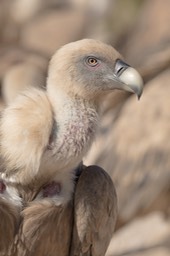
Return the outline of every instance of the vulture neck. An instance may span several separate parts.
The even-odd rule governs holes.
[[[94,111],[99,114],[100,111],[99,110],[98,104],[93,100],[80,94],[76,94],[70,91],[64,90],[66,89],[61,89],[61,87],[53,85],[54,86],[49,85],[47,87],[47,93],[50,103],[51,103],[54,115],[59,113],[61,111],[62,114],[64,110],[64,109],[68,111],[68,115],[70,112],[70,115],[72,111],[76,111],[76,108],[81,115],[81,111],[85,110],[86,109],[90,109]],[[69,87],[72,88],[71,84]]]
[[[71,161],[73,160],[75,167],[77,166],[82,159],[85,153],[86,154],[90,147],[97,130],[99,117],[98,110],[94,103],[83,98],[76,96],[71,95],[60,89],[55,87],[55,89],[47,89],[47,94],[52,106],[54,118],[54,126],[51,137],[50,141],[50,147],[52,150],[52,154],[56,156],[56,162],[57,158],[63,167],[62,161],[72,167]]]

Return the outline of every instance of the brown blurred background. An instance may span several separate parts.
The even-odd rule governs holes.
[[[21,89],[29,85],[38,86],[44,86],[49,59],[56,49],[69,42],[88,37],[101,40],[112,45],[121,52],[127,62],[139,70],[145,82],[145,90],[139,103],[135,97],[125,93],[117,91],[110,95],[104,103],[104,109],[101,126],[97,139],[88,155],[84,161],[87,165],[94,164],[102,166],[112,177],[117,190],[119,205],[119,214],[116,231],[107,253],[108,256],[170,256],[170,141],[169,137],[170,129],[170,0],[164,0],[47,0],[0,0],[0,83],[1,89],[0,104],[2,110],[15,96],[12,88],[16,86]]]

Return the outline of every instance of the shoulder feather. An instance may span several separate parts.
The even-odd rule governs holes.
[[[43,152],[47,146],[52,128],[53,120],[52,110],[45,91],[35,88],[24,92],[16,98],[14,102],[5,109],[2,115],[0,126],[1,142],[0,154],[5,160],[6,174],[10,175],[11,170],[19,170],[23,169],[26,170],[28,175],[32,176],[32,172],[36,173],[38,170]]]

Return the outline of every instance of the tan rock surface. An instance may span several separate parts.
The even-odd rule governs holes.
[[[21,32],[20,43],[26,47],[36,50],[40,52],[43,52],[50,56],[60,47],[65,44],[76,39],[80,39],[83,32],[84,27],[85,17],[79,12],[73,10],[67,9],[61,10],[51,10],[44,13],[40,16],[30,22],[25,26]]]
[[[170,21],[170,17],[169,13],[170,7],[170,0],[164,0],[162,1],[158,0],[154,0],[154,5],[152,1],[145,1],[142,8],[139,16],[136,20],[132,33],[129,33],[128,39],[124,46],[124,51],[128,60],[131,61],[132,64],[140,66],[144,62],[146,62],[147,58],[156,52],[158,52],[164,48],[169,47],[170,35],[169,27]]]
[[[46,71],[48,62],[47,58],[43,56],[36,52],[30,51],[27,49],[22,48],[17,46],[12,46],[7,47],[2,47],[0,50],[0,80],[2,80],[2,79],[5,74],[10,68],[16,64],[24,62],[29,62],[31,65],[32,63],[34,64],[45,71]]]
[[[170,221],[166,221],[160,212],[156,212],[143,218],[137,219],[133,221],[115,233],[115,235],[111,242],[107,252],[106,256],[168,256],[170,253]]]

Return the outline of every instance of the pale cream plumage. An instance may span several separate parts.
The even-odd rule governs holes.
[[[134,92],[139,96],[142,94],[142,81],[138,73],[122,61],[118,52],[113,48],[98,41],[87,39],[68,44],[56,52],[51,61],[49,68],[46,90],[32,88],[21,93],[4,111],[2,116],[0,128],[1,136],[1,156],[4,162],[1,172],[1,177],[7,188],[11,186],[18,191],[18,197],[20,194],[20,187],[27,188],[28,194],[37,191],[32,199],[34,199],[33,206],[33,215],[34,210],[48,207],[49,204],[52,207],[66,207],[72,199],[72,194],[74,190],[74,186],[75,170],[88,150],[95,136],[99,123],[100,109],[101,101],[108,93],[114,89],[128,90]],[[48,189],[48,186],[53,180],[61,188],[59,192],[57,187],[52,188],[53,193],[51,194],[51,184]],[[11,203],[20,208],[24,202],[24,196],[22,196],[23,202],[16,203],[17,195]],[[44,198],[42,186],[47,183],[47,191],[50,195]],[[30,216],[29,207],[23,211],[23,216]],[[2,193],[7,202],[10,195],[6,195]],[[94,249],[93,255],[97,255]],[[114,198],[113,190],[112,194]]]

